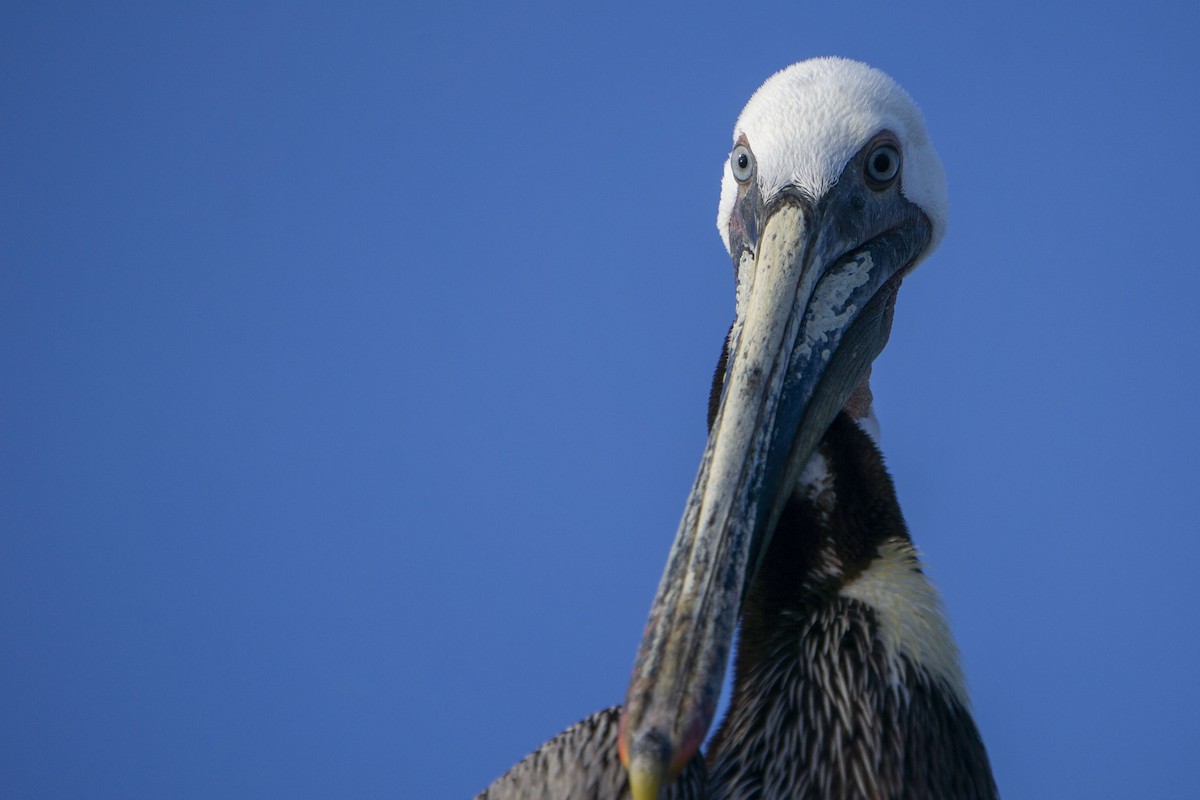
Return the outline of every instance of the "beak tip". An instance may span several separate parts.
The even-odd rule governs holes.
[[[656,729],[651,729],[626,742],[625,737],[621,735],[620,742],[621,760],[626,764],[630,790],[633,800],[658,800],[663,785],[673,778],[671,767],[675,751],[668,736]]]
[[[628,767],[629,785],[632,800],[658,800],[661,789],[667,770],[667,762],[652,757],[640,758],[635,754]]]

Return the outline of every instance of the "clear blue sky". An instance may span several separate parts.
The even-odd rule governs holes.
[[[945,244],[906,284],[874,382],[885,448],[912,529],[945,596],[999,784],[1006,798],[1194,798],[1200,735],[1198,477],[1200,356],[1197,160],[1200,4],[1098,4],[816,3],[545,6],[265,3],[7,4],[0,11],[0,793],[4,798],[466,798],[562,726],[621,699],[646,613],[702,447],[707,386],[732,309],[732,271],[714,227],[720,171],[736,114],[771,72],[814,54],[856,57],[890,72],[919,100],[949,176],[952,215]]]

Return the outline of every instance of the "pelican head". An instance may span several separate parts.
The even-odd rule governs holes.
[[[855,61],[827,57],[798,63],[772,76],[751,98],[734,128],[732,150],[725,164],[717,225],[735,267],[736,314],[718,371],[719,399],[711,410],[709,438],[645,630],[624,707],[618,746],[636,799],[652,800],[698,751],[715,713],[740,606],[786,501],[833,417],[854,398],[869,397],[867,382],[871,364],[887,342],[895,298],[902,277],[934,249],[946,225],[946,186],[941,164],[928,139],[921,114],[907,93],[884,73]]]

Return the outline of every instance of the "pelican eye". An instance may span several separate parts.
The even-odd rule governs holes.
[[[900,154],[896,147],[890,144],[881,144],[870,153],[866,160],[865,173],[869,183],[873,189],[880,190],[891,184],[899,173],[901,161]]]
[[[751,181],[755,173],[756,163],[752,153],[747,145],[739,143],[734,148],[730,155],[730,164],[733,175],[738,182],[744,184]]]

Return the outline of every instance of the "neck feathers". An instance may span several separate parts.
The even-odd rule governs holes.
[[[996,795],[986,755],[970,713],[957,653],[937,595],[922,572],[879,450],[850,413],[842,412],[831,426],[785,509],[744,607],[731,708],[709,751],[710,789],[715,797],[991,798]],[[859,419],[871,418],[869,398]]]

